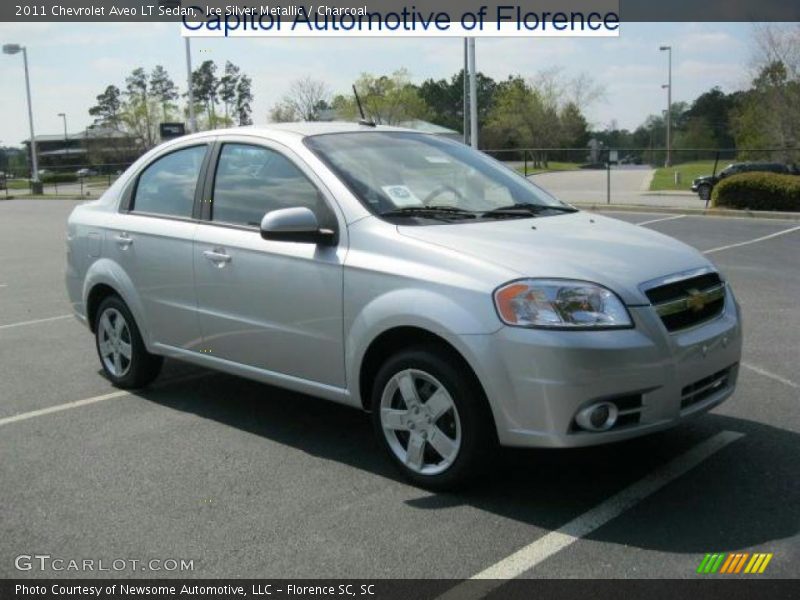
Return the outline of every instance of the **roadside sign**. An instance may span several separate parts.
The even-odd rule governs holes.
[[[160,136],[162,140],[167,140],[176,138],[185,135],[186,133],[185,123],[179,122],[160,123]]]

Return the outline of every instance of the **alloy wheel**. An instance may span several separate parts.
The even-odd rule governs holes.
[[[387,383],[382,394],[380,406],[380,421],[384,435],[390,448],[399,461],[412,471],[424,475],[436,475],[448,469],[457,458],[461,445],[461,423],[455,403],[447,389],[433,375],[417,369],[406,369],[395,374]]]
[[[130,369],[132,360],[132,345],[130,328],[121,312],[114,308],[107,308],[100,317],[98,329],[98,345],[104,366],[110,374],[117,378],[124,377]]]

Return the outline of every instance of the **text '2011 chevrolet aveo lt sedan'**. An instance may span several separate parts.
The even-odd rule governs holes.
[[[416,484],[442,489],[462,483],[485,463],[495,445],[526,447],[574,447],[618,441],[663,429],[725,401],[735,390],[742,340],[738,306],[724,277],[698,251],[657,232],[573,209],[487,156],[451,140],[389,127],[327,123],[211,131],[184,137],[156,147],[131,166],[99,200],[78,206],[69,218],[67,286],[75,314],[93,331],[102,367],[112,383],[125,388],[143,387],[157,376],[164,355],[368,410],[381,444],[402,472]]]

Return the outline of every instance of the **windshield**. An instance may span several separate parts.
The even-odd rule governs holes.
[[[459,142],[424,134],[374,131],[361,133],[323,134],[306,138],[305,144],[331,167],[372,213],[387,217],[401,217],[453,222],[485,218],[505,216],[519,218],[568,210],[565,205],[505,166]],[[516,206],[527,210],[513,210]]]

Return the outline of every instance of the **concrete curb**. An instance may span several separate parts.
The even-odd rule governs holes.
[[[649,196],[686,197],[697,197],[696,192],[677,190],[658,190],[654,191],[646,190],[639,195]]]
[[[725,217],[732,218],[754,218],[799,221],[800,217],[800,212],[755,211],[730,209],[704,208],[679,208],[663,206],[650,206],[617,204],[579,203],[570,203],[581,209],[601,212],[605,211],[671,214],[681,214],[689,216]]]

